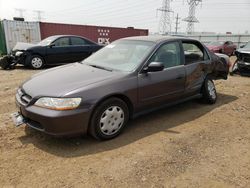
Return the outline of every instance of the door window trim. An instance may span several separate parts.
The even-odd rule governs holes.
[[[210,61],[211,59],[210,55],[207,50],[205,46],[200,42],[195,40],[184,39],[182,40],[181,41],[182,50],[183,54],[182,54],[185,67],[187,65],[189,65],[197,63]],[[184,50],[183,43],[188,43],[193,44],[197,46],[203,53],[204,56],[206,53],[207,58],[206,60],[204,59],[200,61],[198,61],[191,63],[187,64],[185,58],[185,54]],[[196,45],[197,43],[199,45]],[[202,49],[199,48],[202,47]]]
[[[56,39],[52,42],[50,43],[53,44],[58,40],[64,38],[68,38],[69,42],[69,45],[61,46],[56,46],[55,44],[54,49],[55,47],[58,48],[65,47],[69,47],[71,43],[71,41],[70,37],[64,36],[66,37],[61,37]]]
[[[164,41],[157,46],[150,55],[145,61],[143,64],[143,65],[139,71],[138,70],[138,75],[140,74],[144,74],[143,71],[143,70],[147,65],[148,67],[149,61],[156,52],[164,45],[171,43],[177,42],[179,45],[181,58],[180,56],[180,62],[181,64],[176,66],[164,68],[163,71],[164,71],[171,68],[177,67],[184,66],[184,60],[182,56],[182,53],[184,53],[183,50],[182,45],[182,41],[179,39],[175,39],[177,40],[165,41]]]

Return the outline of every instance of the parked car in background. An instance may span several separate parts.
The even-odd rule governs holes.
[[[55,68],[37,74],[27,81],[23,83],[17,91],[16,100],[19,112],[13,114],[13,119],[16,125],[26,124],[35,129],[53,135],[68,135],[89,133],[94,137],[100,139],[110,139],[120,134],[129,119],[161,107],[172,105],[176,103],[196,98],[201,98],[207,103],[212,104],[216,102],[217,98],[216,88],[212,80],[219,79],[227,79],[228,71],[228,65],[226,61],[221,61],[221,58],[210,52],[206,48],[203,44],[196,40],[186,38],[158,36],[160,37],[132,37],[118,40],[103,48],[82,62]]]
[[[87,39],[79,36],[69,35],[57,35],[55,36],[51,36],[43,40],[37,44],[19,43],[14,47],[10,55],[5,57],[5,62],[1,63],[2,68],[8,68],[8,66],[18,64],[22,64],[25,66],[29,66],[34,69],[39,69],[46,65],[54,65],[70,63],[77,62],[82,60],[86,58],[98,50],[103,47],[94,42]]]
[[[224,42],[220,41],[214,41],[216,42],[211,42],[207,44],[208,49],[213,52],[216,53],[220,53],[225,54],[229,56],[235,55],[234,54],[234,53],[237,48],[237,47],[233,42],[229,41]]]
[[[237,57],[237,59],[232,68],[232,70],[230,74],[233,75],[235,73],[240,73],[238,74],[243,75],[250,76],[250,42],[248,42],[248,43],[242,46],[237,50],[236,50],[235,54]]]

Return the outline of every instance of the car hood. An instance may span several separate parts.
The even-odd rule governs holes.
[[[242,49],[238,49],[237,52],[242,53],[246,53],[250,54],[250,48],[240,48]]]
[[[18,42],[14,47],[12,50],[13,51],[22,50],[23,51],[28,49],[29,48],[36,46],[35,44],[28,43]]]
[[[22,88],[27,94],[33,97],[49,96],[56,97],[62,97],[68,93],[77,89],[86,87],[92,84],[100,83],[109,79],[115,80],[122,75],[121,72],[113,72],[101,69],[96,68],[78,63],[68,65],[50,69],[42,72],[35,75],[25,82],[23,83]]]

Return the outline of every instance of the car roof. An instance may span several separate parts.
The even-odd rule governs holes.
[[[153,42],[157,43],[165,41],[169,41],[181,39],[197,41],[197,40],[186,37],[172,36],[165,36],[157,35],[155,36],[141,36],[129,37],[121,39],[122,40],[133,40],[146,41]]]
[[[80,37],[81,38],[89,41],[96,44],[96,42],[92,41],[92,40],[82,36],[74,35],[52,35],[48,37],[54,38],[52,39],[55,40],[62,37]]]
[[[77,37],[84,38],[86,37],[75,35],[51,35],[53,36],[49,36],[52,37],[56,38],[65,37]]]

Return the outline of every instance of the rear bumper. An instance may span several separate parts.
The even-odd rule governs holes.
[[[90,109],[86,108],[81,108],[73,110],[63,111],[57,111],[38,107],[33,105],[29,106],[24,106],[22,105],[16,100],[17,105],[19,109],[19,111],[23,116],[25,120],[26,125],[41,132],[54,136],[68,136],[84,134],[87,132],[90,115]]]

